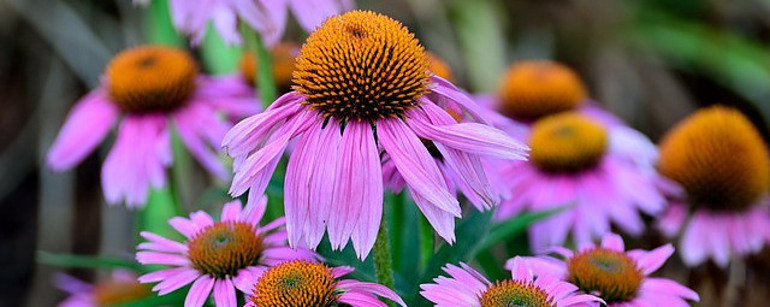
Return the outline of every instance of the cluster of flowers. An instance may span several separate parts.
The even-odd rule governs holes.
[[[401,191],[404,187],[437,234],[449,243],[455,242],[454,221],[463,216],[458,193],[479,210],[495,209],[495,219],[502,222],[524,211],[562,210],[528,228],[530,247],[542,257],[515,257],[507,263],[512,279],[493,283],[465,264],[445,266],[447,275],[422,286],[422,295],[439,306],[652,306],[689,306],[687,300],[698,300],[697,294],[671,280],[649,277],[675,252],[670,243],[651,251],[625,250],[622,239],[611,228],[636,237],[646,229],[640,212],[659,218],[656,226],[671,238],[681,234],[681,257],[687,265],[698,265],[709,259],[724,267],[731,258],[759,251],[770,239],[770,215],[767,194],[770,183],[770,157],[758,132],[741,113],[723,106],[701,110],[674,128],[658,147],[590,100],[581,80],[565,66],[545,61],[515,63],[507,73],[498,94],[473,97],[452,84],[446,66],[424,50],[412,33],[397,21],[373,12],[355,11],[333,16],[352,5],[333,1],[210,1],[210,9],[172,0],[173,21],[180,30],[200,40],[210,19],[227,42],[240,43],[236,22],[240,18],[261,33],[272,46],[280,38],[289,5],[304,28],[314,30],[300,49],[285,47],[291,73],[281,74],[293,87],[261,113],[252,88],[254,64],[245,64],[243,75],[218,77],[201,75],[193,58],[181,50],[155,46],[136,47],[120,53],[107,67],[101,85],[75,106],[49,153],[48,162],[53,170],[71,169],[97,147],[120,118],[117,138],[102,167],[102,185],[106,201],[141,208],[151,189],[166,186],[166,169],[173,163],[170,141],[172,129],[202,166],[224,182],[232,179],[230,194],[236,198],[248,192],[245,208],[239,200],[225,204],[218,221],[202,211],[168,221],[185,238],[183,243],[144,231],[135,257],[141,264],[170,266],[135,278],[120,274],[107,286],[90,286],[67,279],[61,286],[74,294],[64,305],[81,306],[117,301],[149,292],[142,283],[158,283],[151,289],[163,295],[190,285],[184,306],[202,306],[211,295],[217,306],[237,306],[237,290],[247,295],[247,306],[386,306],[381,297],[405,306],[404,300],[386,286],[341,278],[353,271],[348,267],[329,267],[314,251],[326,233],[333,250],[342,250],[350,240],[359,259],[366,259],[375,244],[383,213],[383,190]],[[285,217],[261,225],[267,204],[265,190],[284,152],[289,151],[284,188]],[[232,174],[217,155],[222,147],[232,158]],[[579,247],[574,251],[560,247],[569,242]]]

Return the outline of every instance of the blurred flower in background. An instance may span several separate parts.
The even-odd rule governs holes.
[[[56,275],[55,282],[56,287],[69,293],[70,297],[61,302],[58,307],[95,307],[121,305],[139,301],[151,297],[151,291],[149,286],[141,284],[137,281],[137,275],[130,271],[117,269],[112,271],[108,278],[102,280],[95,284],[90,284],[65,274]]]
[[[230,116],[242,117],[256,113],[258,106],[250,89],[230,79],[218,79],[199,74],[197,64],[185,51],[161,46],[142,46],[124,51],[116,56],[106,68],[101,86],[83,98],[75,105],[48,154],[47,163],[54,170],[61,171],[73,167],[89,155],[106,137],[116,122],[120,122],[115,143],[106,158],[102,170],[102,186],[107,203],[116,204],[124,201],[130,207],[144,207],[150,188],[159,188],[167,185],[166,170],[172,163],[171,134],[172,126],[184,144],[205,168],[220,179],[227,180],[229,175],[225,167],[218,159],[216,154],[218,146],[231,124],[217,117],[220,112]]]
[[[741,257],[758,252],[770,242],[770,153],[767,146],[756,129],[743,114],[734,109],[722,106],[712,106],[698,111],[674,127],[661,141],[661,157],[658,165],[660,172],[674,182],[667,183],[671,204],[666,213],[659,220],[659,228],[671,238],[681,233],[680,246],[682,258],[687,265],[695,266],[709,259],[724,268],[733,257]]]

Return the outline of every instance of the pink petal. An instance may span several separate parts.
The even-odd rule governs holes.
[[[235,200],[224,204],[220,219],[222,221],[238,221],[241,213],[241,204],[240,200]]]
[[[604,235],[603,239],[602,237],[601,247],[604,248],[616,251],[623,252],[624,250],[624,243],[622,237],[618,235],[613,233],[609,233],[609,234]]]
[[[207,275],[203,275],[194,282],[188,293],[184,303],[184,307],[202,307],[211,292],[215,282],[213,278]]]
[[[209,142],[213,147],[220,143],[227,128],[225,124],[216,119],[216,113],[211,109],[200,103],[196,103],[188,106],[174,114],[177,131],[180,138],[192,155],[210,172],[214,175],[223,180],[227,180],[230,176],[228,172],[220,161],[217,155],[210,147],[206,145],[203,138],[208,132]],[[217,133],[211,133],[216,129]]]
[[[152,242],[147,242],[139,244],[138,249],[147,250],[151,250],[163,252],[168,252],[172,253],[176,252],[181,253],[186,253],[188,249],[186,245],[163,237],[146,231],[142,231],[139,235]]]
[[[216,279],[213,290],[215,303],[217,307],[237,307],[237,302],[235,288],[232,281],[229,279]]]
[[[60,171],[70,168],[80,162],[99,145],[106,136],[117,119],[119,110],[115,104],[109,101],[103,90],[96,90],[83,98],[73,107],[49,152],[47,158],[47,163],[50,168],[56,171]]]
[[[670,244],[666,244],[651,251],[641,254],[637,257],[635,257],[637,264],[642,270],[642,274],[648,275],[658,270],[665,262],[674,252],[674,247]]]

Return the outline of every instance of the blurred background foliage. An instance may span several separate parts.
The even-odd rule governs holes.
[[[770,0],[591,1],[587,0],[360,0],[357,7],[385,13],[407,24],[428,49],[448,62],[458,83],[472,92],[494,92],[507,65],[515,60],[539,58],[555,59],[574,67],[585,79],[595,100],[656,140],[673,124],[696,108],[715,103],[730,104],[747,113],[767,139],[770,116]],[[35,263],[36,251],[131,257],[136,216],[124,208],[104,205],[99,188],[99,171],[104,151],[95,154],[75,170],[57,175],[43,167],[44,156],[73,102],[98,83],[101,72],[110,57],[125,47],[153,41],[171,42],[176,36],[172,29],[151,22],[150,11],[134,6],[130,0],[0,0],[0,213],[0,306],[50,306],[64,295],[51,286],[52,267]],[[737,276],[708,267],[688,273],[673,261],[665,273],[688,283],[701,293],[703,306],[733,305],[764,306],[768,300],[770,262],[767,253],[749,261],[755,276]],[[210,73],[227,73],[236,68],[240,49],[226,47],[216,36],[208,36],[200,48],[193,49]],[[177,187],[182,193],[182,204],[188,209],[220,205],[225,196],[220,189],[205,190],[208,178],[194,171],[186,175],[194,184]],[[405,209],[389,208],[407,216],[408,225],[391,225],[391,237],[402,238],[401,233],[416,233],[417,216]],[[395,250],[397,268],[415,267],[408,250]],[[300,43],[305,35],[296,24],[289,28],[286,38]],[[648,248],[663,242],[652,233],[637,244]],[[507,251],[488,250],[478,255],[483,258],[517,250],[509,245]],[[94,277],[92,271],[74,269],[73,274],[87,279]],[[406,281],[397,275],[397,284],[416,282],[417,275]],[[730,284],[735,279],[750,281],[741,285]],[[185,46],[185,40],[176,37],[176,45]],[[152,6],[165,5],[162,0],[154,0]],[[474,215],[472,219],[484,219],[485,215]],[[195,164],[181,159],[195,170]],[[471,233],[491,231],[486,228]]]

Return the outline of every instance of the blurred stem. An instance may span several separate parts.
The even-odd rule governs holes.
[[[422,268],[425,268],[434,253],[434,236],[432,227],[428,221],[424,216],[420,215],[419,218],[419,225],[420,247],[420,263]]]
[[[181,203],[187,203],[189,200],[185,197],[190,195],[191,193],[189,181],[184,181],[191,178],[190,169],[191,163],[191,158],[175,129],[171,129],[171,137],[170,137],[172,149],[173,159],[168,185],[171,190],[171,194],[176,202],[177,215],[182,215],[182,208]]]
[[[146,231],[171,238],[175,237],[175,233],[167,222],[171,218],[177,215],[178,208],[172,195],[170,188],[166,187],[158,189],[151,189],[146,207],[140,212],[140,231]]]
[[[403,263],[403,257],[400,257],[403,246],[404,237],[403,233],[404,227],[403,223],[404,219],[405,209],[404,194],[400,193],[394,195],[390,193],[387,198],[391,212],[391,220],[390,235],[393,254],[397,256],[393,260],[393,264],[395,268],[401,268],[401,263]]]
[[[245,44],[248,52],[252,52],[255,57],[255,70],[257,75],[255,79],[255,85],[258,89],[260,99],[264,108],[269,107],[276,97],[276,87],[273,75],[272,59],[270,52],[264,44],[259,34],[253,30],[243,22],[241,25],[241,31],[244,38]]]
[[[184,46],[184,40],[178,33],[174,27],[172,22],[169,8],[169,4],[167,0],[154,0],[149,3],[148,13],[145,17],[145,23],[147,34],[147,39],[149,43],[159,44],[179,47]]]
[[[501,12],[504,12],[497,1],[483,0],[476,1],[454,1],[452,9],[454,15],[453,22],[465,59],[469,80],[474,90],[483,92],[495,90],[499,77],[506,66],[504,39]]]
[[[242,48],[235,46],[229,46],[213,28],[210,24],[200,49],[205,68],[212,74],[223,74],[230,73],[237,70],[238,65],[242,51]]]
[[[391,289],[394,287],[394,282],[391,253],[388,235],[387,220],[383,214],[381,221],[377,238],[373,250],[374,263],[377,280],[377,282]]]

